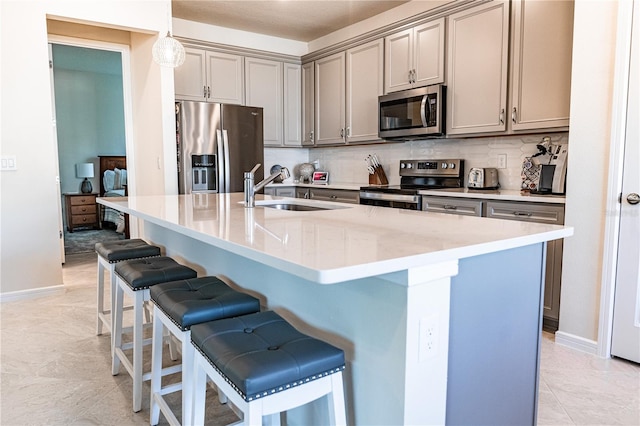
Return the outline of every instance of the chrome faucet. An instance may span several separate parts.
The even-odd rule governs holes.
[[[258,163],[250,172],[244,172],[244,207],[251,208],[255,207],[255,193],[280,176],[283,180],[290,177],[290,172],[286,167],[282,167],[278,172],[274,173],[257,184],[254,184],[254,174],[262,164]]]

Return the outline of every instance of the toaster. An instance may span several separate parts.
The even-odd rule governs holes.
[[[499,187],[498,176],[498,172],[496,168],[471,168],[469,172],[468,179],[468,188],[477,189],[496,189]]]

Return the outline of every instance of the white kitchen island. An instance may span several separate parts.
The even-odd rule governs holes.
[[[241,193],[106,198],[99,198],[97,202],[139,218],[140,237],[164,247],[166,254],[198,270],[199,274],[222,275],[238,288],[259,297],[263,306],[279,313],[301,331],[327,341],[344,350],[347,362],[345,391],[348,423],[362,425],[477,424],[535,424],[538,388],[539,354],[546,241],[567,237],[574,231],[568,227],[356,205],[257,196],[256,208],[244,208]],[[321,401],[286,414],[289,424],[327,424]],[[333,208],[319,211],[289,211],[263,207],[260,203],[277,201]]]

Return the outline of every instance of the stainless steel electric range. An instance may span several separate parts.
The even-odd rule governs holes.
[[[462,188],[464,180],[464,159],[430,159],[428,160],[401,160],[399,164],[399,172],[401,179],[400,185],[365,186],[360,188],[360,204],[416,210],[422,210],[422,198],[419,194],[419,190],[432,189],[445,189]]]

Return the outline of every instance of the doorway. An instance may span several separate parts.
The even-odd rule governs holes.
[[[106,155],[126,158],[127,144],[127,122],[125,115],[126,89],[125,66],[128,62],[128,46],[117,45],[108,43],[62,37],[50,37],[51,66],[55,121],[54,131],[57,144],[59,176],[58,183],[60,205],[61,247],[63,263],[66,255],[93,251],[95,242],[125,238],[112,216],[106,215],[102,206],[95,203],[95,197],[105,195],[100,157]],[[85,195],[80,189],[85,174],[92,190]],[[78,174],[79,168],[83,168],[88,173]]]

